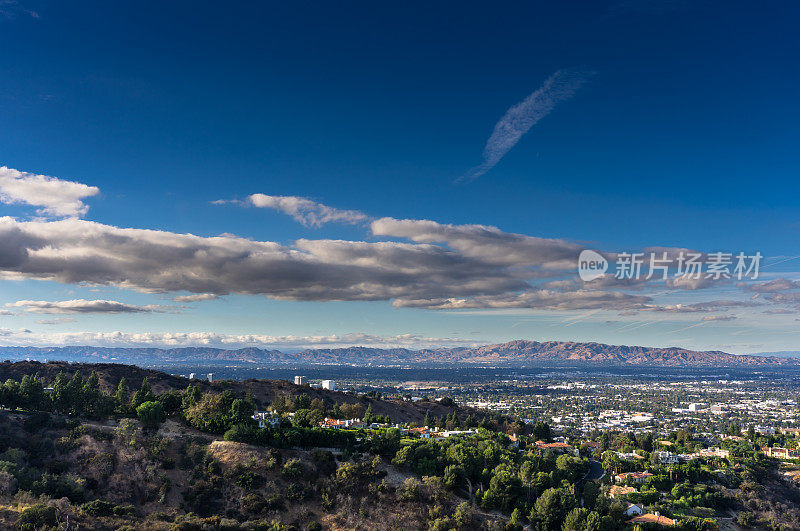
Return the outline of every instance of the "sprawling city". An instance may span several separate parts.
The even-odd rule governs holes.
[[[307,2],[175,0],[0,0],[0,530],[43,531],[475,531],[800,531],[800,99],[800,3],[787,1],[575,0],[564,2]]]

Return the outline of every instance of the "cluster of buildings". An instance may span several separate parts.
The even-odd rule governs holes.
[[[697,452],[692,453],[676,454],[669,451],[665,451],[661,450],[653,452],[654,453],[659,464],[663,465],[676,464],[683,462],[688,462],[700,458],[713,458],[711,457],[726,459],[730,459],[730,451],[716,447],[702,449]]]
[[[212,373],[207,373],[206,377],[207,381],[213,383],[213,378],[214,374]],[[188,378],[191,380],[199,379],[196,377],[196,373],[192,372],[191,374],[190,372]]]
[[[318,384],[310,384],[311,387],[318,387],[327,390],[336,391],[335,381],[327,379],[322,381]],[[306,385],[307,383],[306,377],[301,375],[294,375],[294,384],[299,386]]]

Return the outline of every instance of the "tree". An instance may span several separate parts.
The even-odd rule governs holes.
[[[486,509],[499,508],[504,512],[508,512],[519,500],[523,491],[521,482],[514,469],[511,465],[502,464],[493,469],[489,488],[485,495],[483,504]]]
[[[255,407],[253,403],[242,399],[236,399],[231,403],[230,416],[230,420],[231,424],[246,424],[250,423],[255,410]]]
[[[20,404],[30,410],[37,410],[41,408],[43,404],[44,394],[42,383],[39,379],[26,374],[22,378],[19,388],[19,392]]]
[[[130,399],[130,395],[126,379],[123,376],[118,385],[114,398],[116,405],[115,411],[119,414],[126,414],[128,410],[128,406]]]
[[[587,481],[584,485],[583,490],[583,494],[584,506],[590,509],[594,508],[596,502],[600,491],[598,483],[594,481]]]
[[[91,415],[97,415],[100,404],[101,397],[101,393],[99,389],[99,378],[95,370],[92,372],[80,391],[80,397],[83,403],[83,411]]]
[[[551,431],[549,425],[543,422],[539,421],[534,425],[533,432],[533,436],[535,440],[549,441],[551,438]]]
[[[163,407],[161,403],[156,401],[148,401],[141,404],[136,408],[136,412],[139,419],[146,428],[157,428],[165,419],[165,415]]]
[[[547,530],[555,530],[559,528],[566,515],[575,505],[575,499],[569,488],[549,488],[543,492],[541,496],[537,499],[531,512],[530,519],[532,521],[538,522],[540,529]]]
[[[53,388],[51,395],[52,406],[56,412],[67,413],[71,406],[71,398],[69,394],[69,379],[63,372],[59,372],[56,377],[53,384]]]
[[[182,395],[182,409],[185,410],[197,404],[202,398],[202,394],[198,386],[194,385],[189,385],[184,391]]]
[[[146,376],[142,381],[140,389],[136,391],[133,397],[131,405],[135,409],[145,402],[154,401],[155,398],[151,390],[149,379]]]
[[[371,424],[376,421],[375,415],[372,406],[371,402],[367,408],[363,418],[363,422],[368,425]]]
[[[173,390],[157,395],[157,401],[161,403],[167,416],[174,415],[180,412],[182,404],[182,397],[180,393]]]
[[[585,527],[585,521],[590,513],[587,509],[579,507],[571,510],[565,517],[562,527],[562,531],[583,531]]]

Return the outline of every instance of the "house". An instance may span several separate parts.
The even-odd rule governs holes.
[[[628,494],[636,492],[636,488],[628,486],[622,486],[614,485],[609,489],[608,494],[610,498],[615,499],[618,497],[624,500]]]
[[[473,430],[453,430],[447,431],[440,432],[440,435],[445,438],[456,436],[464,436],[475,435],[477,432]]]
[[[790,435],[796,437],[800,437],[800,428],[782,428],[782,433],[786,435]]]
[[[426,426],[422,427],[412,428],[408,430],[409,435],[416,435],[421,438],[426,439],[442,437],[442,433],[436,428],[430,428]]]
[[[766,426],[755,426],[754,429],[755,432],[761,435],[774,435],[776,431],[775,428]]]
[[[275,427],[279,427],[281,421],[280,417],[268,411],[264,411],[260,412],[255,412],[252,417],[258,424],[259,428]]]
[[[624,514],[629,517],[641,515],[645,514],[645,509],[643,505],[639,504],[628,503],[627,507]]]
[[[788,448],[776,447],[764,447],[763,450],[766,456],[779,459],[792,459],[791,452]]]
[[[656,451],[652,453],[654,453],[657,457],[659,464],[664,465],[675,464],[679,464],[679,457],[671,452],[667,451]]]
[[[674,526],[678,523],[676,520],[665,517],[656,512],[657,513],[650,513],[637,516],[625,522],[629,524],[656,524],[664,526]]]
[[[616,482],[621,483],[629,480],[635,483],[642,483],[648,478],[653,476],[653,474],[649,472],[646,471],[642,472],[628,472],[617,474],[615,477]]]
[[[641,460],[645,458],[633,452],[626,453],[622,452],[617,452],[617,455],[620,459],[625,460]]]
[[[579,450],[573,447],[566,443],[562,442],[545,443],[545,442],[540,440],[535,442],[535,448],[542,450],[548,450],[552,451],[556,453],[569,453],[577,457],[579,456]]]
[[[730,452],[727,450],[721,449],[717,447],[711,447],[713,448],[701,449],[698,453],[699,457],[706,457],[704,458],[714,457],[728,459],[730,458]]]
[[[339,419],[325,418],[324,421],[320,422],[320,427],[332,429],[355,429],[364,428],[364,423],[359,419],[344,419],[346,420]]]

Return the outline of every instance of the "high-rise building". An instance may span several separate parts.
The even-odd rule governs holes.
[[[335,390],[335,384],[333,380],[323,380],[321,383],[322,388],[325,389],[333,391]]]
[[[189,375],[189,379],[195,379],[195,373],[190,373]]]
[[[301,376],[298,375],[294,376],[294,384],[297,385],[304,385],[305,383],[305,376]]]
[[[207,375],[207,379],[209,382],[213,382],[213,373],[208,373]]]

